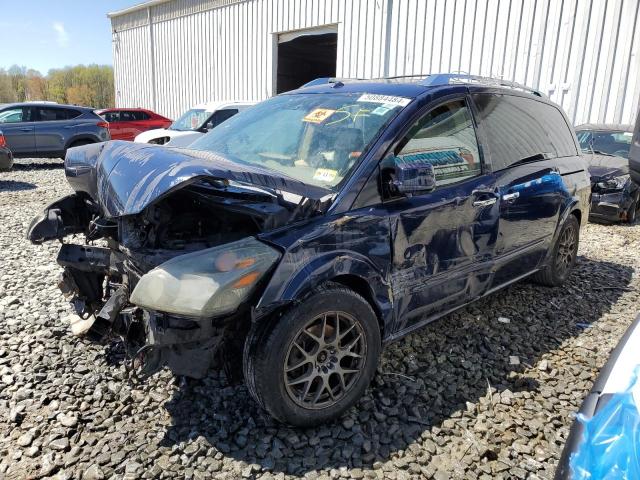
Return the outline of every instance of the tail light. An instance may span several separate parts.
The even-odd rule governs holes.
[[[97,126],[100,127],[107,129],[109,128],[109,123],[105,121],[99,121],[101,122],[97,122]]]
[[[0,147],[6,147],[6,140],[1,130],[0,133]]]

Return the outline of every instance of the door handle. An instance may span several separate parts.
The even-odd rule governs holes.
[[[471,204],[475,207],[483,207],[492,205],[496,203],[497,202],[497,198],[493,197],[494,198],[490,198],[482,200],[476,200]]]
[[[27,128],[20,128],[20,131],[25,132],[29,132],[33,130],[33,127],[29,127]]]
[[[511,202],[518,198],[519,198],[520,195],[519,192],[511,192],[513,193],[509,193],[502,195],[502,200],[506,202]]]

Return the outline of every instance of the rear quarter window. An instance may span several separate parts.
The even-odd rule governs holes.
[[[554,106],[534,99],[504,94],[483,94],[472,95],[479,114],[479,119],[486,134],[493,170],[499,170],[508,167],[519,161],[542,154],[546,157],[564,157],[578,154],[572,132],[559,109]]]

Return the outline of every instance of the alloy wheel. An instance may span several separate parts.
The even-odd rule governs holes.
[[[558,248],[556,258],[556,268],[560,276],[564,276],[568,271],[573,263],[574,262],[577,248],[577,235],[575,230],[572,226],[564,229],[559,240]]]
[[[332,311],[317,316],[300,329],[289,346],[283,367],[286,390],[292,400],[298,405],[307,409],[318,409],[325,408],[336,403],[350,390],[360,377],[366,356],[366,339],[361,324],[351,315],[344,312]]]

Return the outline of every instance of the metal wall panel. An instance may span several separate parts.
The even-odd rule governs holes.
[[[173,0],[112,17],[117,104],[121,106],[148,106],[174,118],[194,103],[215,99],[262,100],[274,93],[275,49],[278,33],[327,25],[338,25],[337,76],[366,78],[457,71],[498,77],[520,82],[541,90],[564,108],[575,123],[594,122],[632,123],[640,100],[640,41],[639,0]]]

